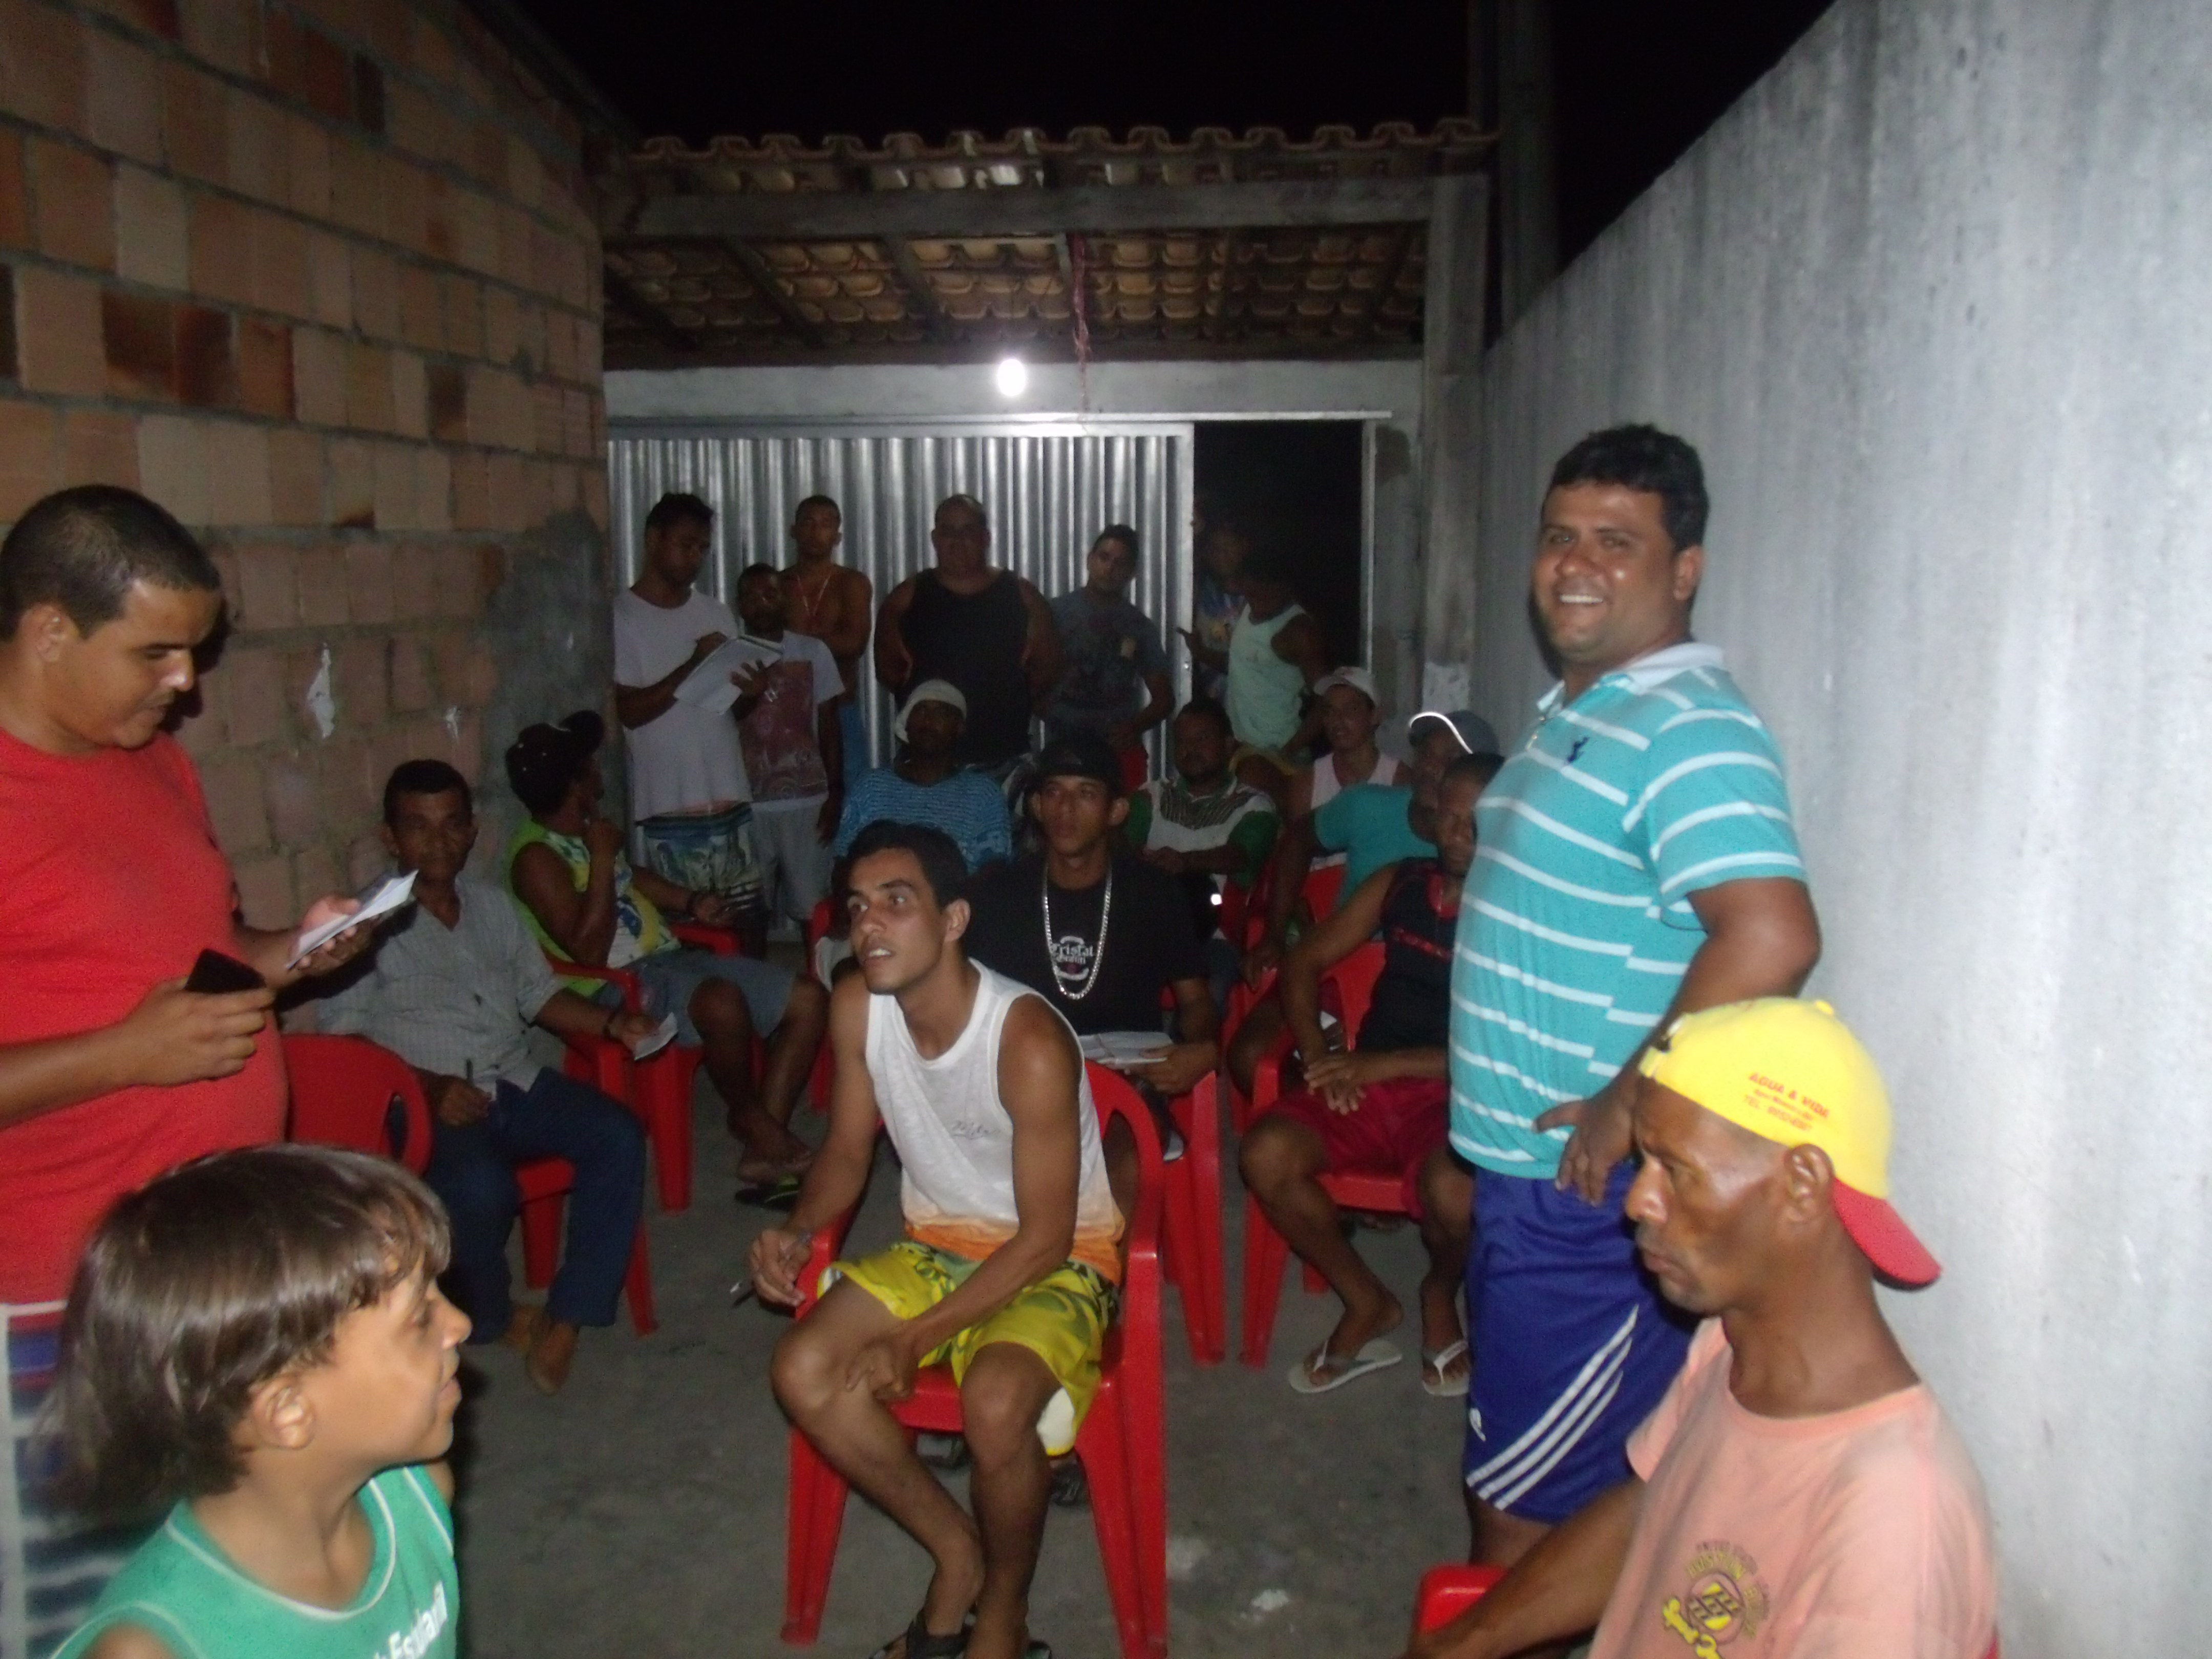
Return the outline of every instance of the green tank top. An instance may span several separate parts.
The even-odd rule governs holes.
[[[1298,728],[1300,696],[1304,689],[1304,675],[1298,665],[1284,659],[1273,649],[1277,636],[1293,618],[1305,614],[1300,605],[1291,605],[1265,622],[1254,619],[1246,611],[1237,617],[1230,640],[1226,704],[1235,736],[1242,743],[1279,752]]]
[[[627,856],[617,853],[615,864],[616,926],[606,965],[624,968],[640,957],[675,948],[679,945],[656,905],[635,889]],[[582,892],[589,884],[590,849],[581,838],[556,833],[532,818],[526,818],[509,840],[503,855],[502,878],[527,927],[548,955],[557,961],[571,960],[569,953],[555,941],[516,890],[514,876],[514,861],[526,847],[544,844],[567,866],[576,891]],[[562,981],[571,990],[589,999],[600,991],[605,981],[572,977]]]
[[[331,1610],[291,1601],[260,1586],[234,1567],[182,1503],[106,1589],[88,1620],[58,1651],[54,1659],[79,1659],[111,1626],[127,1625],[144,1630],[183,1659],[453,1659],[457,1653],[459,1595],[450,1510],[420,1467],[386,1470],[365,1486],[357,1499],[371,1528],[374,1551],[362,1589],[349,1607]]]

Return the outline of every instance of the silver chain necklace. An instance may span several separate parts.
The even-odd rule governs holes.
[[[1050,884],[1048,871],[1041,878],[1041,906],[1047,958],[1060,996],[1070,1001],[1081,1001],[1091,993],[1102,970],[1113,896],[1113,872],[1109,862],[1103,898],[1099,933],[1091,966],[1085,975],[1072,978],[1061,971],[1056,951],[1057,939],[1053,925],[1050,905]]]

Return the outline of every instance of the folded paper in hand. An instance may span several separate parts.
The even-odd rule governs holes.
[[[287,967],[294,966],[325,944],[354,927],[375,920],[411,902],[416,872],[411,872],[386,878],[370,892],[364,895],[362,908],[356,912],[333,919],[301,934]]]
[[[743,635],[726,641],[708,655],[677,688],[674,700],[715,715],[730,710],[740,694],[731,676],[756,663],[781,660],[784,650],[780,643]]]
[[[672,1012],[665,1015],[659,1025],[645,1037],[631,1053],[632,1060],[642,1060],[659,1052],[673,1042],[678,1033],[678,1023],[677,1015]]]
[[[1162,1059],[1171,1041],[1163,1033],[1133,1030],[1109,1032],[1084,1036],[1079,1041],[1084,1059],[1117,1069]]]

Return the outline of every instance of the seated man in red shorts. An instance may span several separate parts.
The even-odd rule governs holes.
[[[1299,1393],[1322,1393],[1399,1361],[1402,1354],[1386,1335],[1403,1321],[1402,1306],[1344,1236],[1336,1204],[1317,1180],[1325,1171],[1384,1170],[1402,1175],[1409,1200],[1419,1191],[1424,1164],[1446,1145],[1449,984],[1462,881],[1474,859],[1474,805],[1500,763],[1496,757],[1466,756],[1451,764],[1441,782],[1436,832],[1437,859],[1409,859],[1376,871],[1283,961],[1279,981],[1285,1022],[1296,1040],[1308,1091],[1281,1098],[1258,1119],[1243,1139],[1239,1163],[1248,1188],[1292,1250],[1328,1280],[1346,1310],[1324,1346],[1291,1367],[1290,1385]],[[1419,1291],[1425,1386],[1433,1393],[1457,1394],[1465,1389],[1456,1295],[1467,1255],[1468,1202],[1419,1205],[1430,1266]],[[1368,1012],[1350,1052],[1331,1051],[1319,1019],[1319,983],[1324,973],[1381,933],[1386,959]]]

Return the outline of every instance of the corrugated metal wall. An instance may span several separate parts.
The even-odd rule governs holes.
[[[688,489],[708,501],[718,512],[714,551],[700,586],[730,599],[738,572],[755,561],[786,567],[793,559],[787,534],[796,502],[817,492],[838,500],[845,523],[841,559],[870,576],[878,601],[899,581],[934,562],[928,534],[936,503],[953,493],[970,493],[984,503],[994,527],[993,562],[1028,576],[1048,599],[1081,585],[1085,556],[1097,531],[1110,521],[1130,524],[1139,532],[1143,552],[1131,599],[1159,623],[1173,664],[1177,702],[1188,696],[1188,665],[1172,629],[1187,624],[1190,608],[1192,446],[1188,424],[1070,425],[1010,428],[685,429],[616,427],[610,437],[611,511],[620,581],[635,580],[644,515],[663,492]],[[864,695],[875,760],[889,756],[889,702],[877,694],[872,666],[863,664]]]

